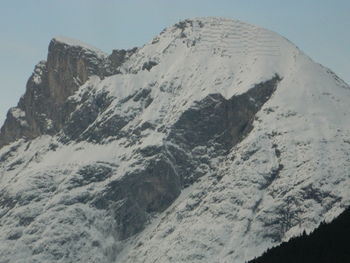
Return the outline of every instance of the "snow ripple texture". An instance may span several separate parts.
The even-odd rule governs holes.
[[[0,149],[0,262],[230,262],[241,263],[261,254],[264,250],[306,230],[311,232],[322,220],[331,220],[350,205],[350,88],[330,70],[314,62],[289,41],[273,32],[238,21],[218,18],[199,18],[183,21],[166,29],[149,43],[142,47],[123,64],[120,74],[101,79],[93,75],[70,99],[80,103],[87,94],[107,94],[112,101],[83,133],[117,116],[127,123],[120,130],[120,136],[112,137],[102,134],[99,143],[88,140],[62,142],[59,136],[42,136],[31,141],[20,140]],[[144,169],[148,159],[138,152],[155,147],[181,147],[167,140],[172,127],[186,111],[211,94],[220,94],[227,99],[245,93],[257,84],[268,80],[277,74],[281,79],[276,91],[254,118],[253,129],[243,141],[225,153],[212,155],[209,148],[198,148],[193,151],[193,156],[200,152],[202,158],[208,159],[210,164],[196,167],[200,177],[182,191],[176,200],[162,212],[150,214],[144,229],[126,239],[121,239],[114,230],[118,228],[115,218],[108,211],[94,207],[91,200],[103,193],[110,182],[119,180],[127,174]],[[144,90],[152,100],[128,99]],[[93,176],[86,178],[82,172],[90,169]]]

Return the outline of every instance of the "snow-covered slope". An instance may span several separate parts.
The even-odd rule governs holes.
[[[166,29],[145,46],[132,51],[116,52],[109,57],[94,48],[61,38],[53,40],[79,56],[77,60],[68,60],[70,65],[77,65],[72,74],[72,81],[84,76],[85,83],[72,91],[68,90],[59,105],[65,114],[53,114],[45,107],[37,115],[60,116],[46,121],[43,125],[58,127],[53,131],[48,128],[19,140],[21,134],[6,133],[6,142],[12,142],[0,148],[0,259],[7,262],[243,262],[260,254],[267,248],[303,231],[313,229],[324,219],[330,220],[343,211],[350,203],[350,113],[348,107],[350,100],[350,88],[331,71],[314,62],[286,39],[272,32],[238,21],[216,18],[201,18],[183,21]],[[25,108],[22,104],[8,112],[10,120],[1,131],[30,123],[27,110],[36,99],[35,91]],[[58,84],[53,88],[49,81],[39,89],[56,91],[62,86]],[[59,65],[54,69],[61,69],[60,63],[67,61],[58,56],[54,63],[48,58],[47,64]],[[82,53],[87,54],[92,64],[78,62]],[[84,64],[93,65],[94,70],[84,70]],[[35,90],[39,83],[27,88]]]

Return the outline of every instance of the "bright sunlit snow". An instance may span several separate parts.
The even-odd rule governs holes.
[[[198,18],[168,28],[136,52],[122,67],[122,73],[102,79],[93,75],[70,99],[80,103],[85,93],[96,94],[107,92],[114,101],[97,117],[96,122],[104,122],[116,115],[131,121],[120,131],[128,134],[119,138],[104,138],[103,143],[79,142],[60,143],[57,136],[43,136],[27,142],[21,140],[0,149],[0,175],[1,195],[7,197],[0,209],[0,258],[12,262],[52,262],[56,260],[53,254],[66,254],[56,262],[229,262],[242,263],[260,254],[266,249],[303,231],[311,231],[324,219],[331,220],[350,204],[350,111],[350,88],[329,70],[314,62],[289,41],[273,32],[238,21],[216,18]],[[153,145],[170,146],[167,140],[169,130],[185,111],[209,94],[220,93],[227,99],[246,92],[257,84],[270,79],[277,74],[282,79],[272,97],[255,117],[253,131],[227,154],[210,160],[210,167],[199,166],[197,171],[204,174],[200,180],[184,190],[176,201],[165,211],[154,215],[143,232],[121,242],[112,232],[116,223],[112,216],[82,201],[102,193],[108,183],[136,170],[143,170],[146,161],[137,152]],[[102,162],[114,172],[110,178],[78,187],[73,187],[80,168]],[[148,89],[153,100],[148,106],[127,97]],[[129,131],[140,127],[145,123],[149,123],[155,128],[142,130],[135,144],[130,143],[133,139]],[[100,54],[99,50],[70,39],[54,38],[69,45],[80,46]],[[19,119],[24,113],[14,110],[11,114]],[[147,71],[141,68],[150,63],[154,66]],[[196,149],[205,155],[211,149]],[[282,240],[273,240],[279,234]],[[11,199],[20,201],[12,205]]]

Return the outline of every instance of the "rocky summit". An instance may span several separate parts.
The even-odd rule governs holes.
[[[208,17],[185,20],[167,28],[143,47],[126,50],[114,50],[110,55],[79,41],[62,37],[53,38],[49,45],[47,60],[38,63],[27,83],[26,90],[16,107],[10,109],[0,133],[0,262],[205,262],[228,262],[243,263],[261,254],[267,249],[306,231],[312,231],[321,221],[333,219],[350,205],[350,87],[328,69],[314,62],[293,44],[274,32],[235,20]]]

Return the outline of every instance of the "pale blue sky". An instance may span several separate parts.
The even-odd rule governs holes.
[[[0,108],[0,124],[4,121],[6,112],[10,106],[15,106],[20,96],[24,93],[26,82],[32,71],[34,66],[39,60],[46,59],[48,45],[51,38],[60,35],[76,38],[109,52],[114,48],[129,48],[142,45],[150,40],[165,27],[175,23],[182,19],[201,16],[219,16],[237,19],[264,27],[279,33],[293,42],[316,61],[330,68],[350,84],[350,0],[295,0],[291,1],[283,0],[0,0]]]

